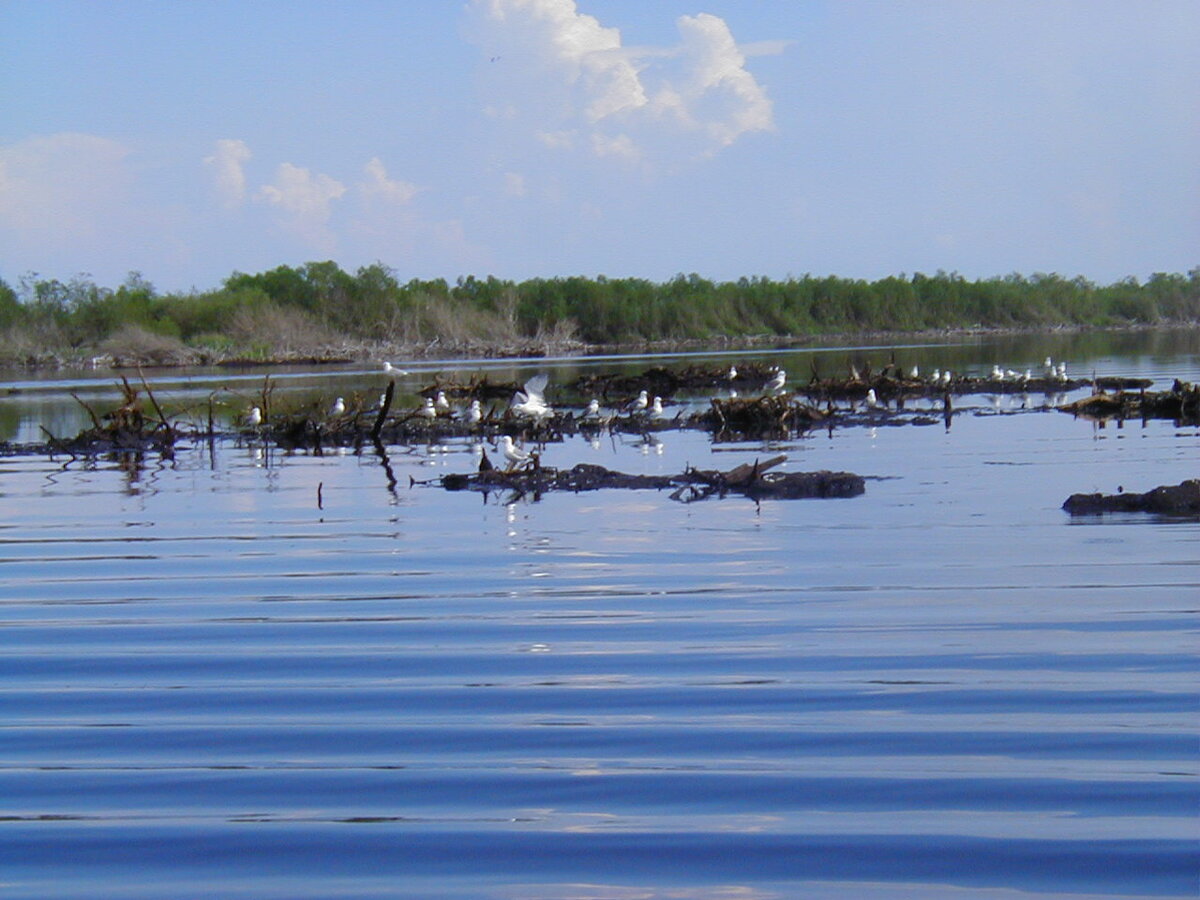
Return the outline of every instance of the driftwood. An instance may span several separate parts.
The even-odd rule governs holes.
[[[606,489],[672,490],[671,498],[683,502],[693,502],[734,493],[756,499],[785,499],[851,497],[864,493],[864,478],[852,473],[823,471],[803,473],[783,473],[767,471],[786,461],[783,455],[742,465],[726,471],[688,469],[677,475],[631,475],[591,464],[580,464],[565,470],[543,467],[535,463],[521,470],[505,471],[483,466],[478,473],[444,475],[439,480],[441,486],[450,491],[470,490],[483,492],[510,491],[519,496],[557,491],[579,492]]]
[[[788,396],[764,396],[755,398],[712,399],[708,413],[700,417],[700,422],[710,429],[720,432],[732,431],[741,433],[762,434],[808,428],[825,420],[827,414],[813,407],[796,403]]]
[[[1200,422],[1200,387],[1177,379],[1170,391],[1147,393],[1144,389],[1136,393],[1123,391],[1113,394],[1101,392],[1060,407],[1060,411],[1097,419],[1119,418],[1168,419],[1184,422]]]
[[[1160,486],[1144,493],[1090,494],[1073,494],[1065,501],[1062,508],[1072,515],[1087,515],[1111,512],[1147,512],[1165,515],[1186,516],[1200,515],[1200,479],[1192,479],[1173,486]]]
[[[122,393],[122,405],[101,415],[73,392],[71,396],[83,407],[92,422],[92,428],[83,430],[73,438],[61,439],[42,429],[48,439],[46,449],[51,453],[61,452],[73,456],[97,456],[112,453],[131,453],[154,451],[171,455],[179,432],[163,412],[155,396],[143,376],[140,383],[155,415],[146,416],[140,392],[122,375],[119,386]]]

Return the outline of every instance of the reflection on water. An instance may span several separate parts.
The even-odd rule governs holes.
[[[1141,490],[1195,476],[1198,430],[1160,421],[1100,425],[1033,408],[964,397],[951,427],[840,428],[767,443],[710,444],[705,434],[666,432],[657,444],[605,435],[547,446],[547,465],[592,461],[630,472],[676,473],[688,465],[721,468],[784,452],[789,470],[844,469],[869,476],[864,497],[837,501],[672,503],[663,492],[600,492],[517,502],[411,484],[477,466],[473,441],[291,455],[258,442],[204,441],[132,463],[0,458],[0,881],[4,897],[435,897],[452,898],[811,897],[1194,897],[1196,880],[1197,724],[1195,597],[1200,595],[1199,524],[1131,515],[1070,520],[1058,507],[1072,491]],[[919,350],[921,366],[1025,366],[1049,355],[1113,374],[1200,378],[1194,346],[1162,350],[1151,334],[1127,355],[1005,343]],[[297,375],[301,393],[378,389],[376,374]],[[45,404],[74,402],[47,390]],[[782,363],[802,373],[806,355]]]

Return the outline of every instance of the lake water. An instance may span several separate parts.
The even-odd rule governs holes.
[[[952,425],[834,428],[779,442],[715,443],[698,431],[568,440],[545,448],[545,465],[595,462],[630,473],[722,468],[784,452],[787,471],[846,470],[869,476],[865,495],[850,500],[672,502],[666,492],[600,492],[512,502],[417,482],[475,467],[469,442],[389,448],[393,491],[374,453],[290,454],[233,439],[180,447],[173,460],[71,462],[39,456],[0,457],[0,898],[380,897],[627,900],[638,898],[1195,898],[1200,874],[1200,692],[1197,681],[1200,523],[1130,515],[1070,519],[1059,507],[1071,492],[1141,490],[1198,476],[1199,429],[1163,421],[1100,425],[1046,409],[1036,394],[1022,411],[1019,398],[962,397]],[[1051,355],[1078,372],[1200,381],[1200,338],[1181,333],[981,339],[895,349],[898,363],[986,373],[994,362],[1022,370]],[[517,377],[549,371],[551,391],[586,370],[772,359],[798,375],[889,359],[890,349],[846,348],[677,358],[421,364],[400,385],[411,392],[438,371]],[[0,440],[38,440],[40,424],[63,436],[87,424],[68,392],[115,407],[110,374],[7,375],[19,392],[0,399]],[[164,403],[199,414],[209,397],[240,411],[261,386],[263,372],[148,373]],[[275,373],[280,396],[314,402],[377,393],[385,382],[374,366]]]

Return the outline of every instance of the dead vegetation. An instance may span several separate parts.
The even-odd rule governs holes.
[[[1143,389],[1137,392],[1119,391],[1115,393],[1100,391],[1090,396],[1060,407],[1060,411],[1096,420],[1119,419],[1167,419],[1194,424],[1200,423],[1200,386],[1176,379],[1170,391],[1148,392]]]
[[[506,491],[515,499],[528,495],[538,496],[553,491],[577,493],[604,489],[671,490],[671,499],[686,503],[724,497],[733,494],[756,499],[852,498],[865,492],[864,479],[854,473],[824,471],[801,473],[783,473],[770,471],[788,460],[783,455],[738,466],[727,471],[687,469],[680,474],[670,476],[632,475],[589,464],[579,464],[570,469],[563,470],[540,466],[535,457],[527,467],[515,471],[495,469],[485,455],[478,472],[470,475],[446,475],[437,480],[443,488],[451,491],[472,490],[487,493]]]

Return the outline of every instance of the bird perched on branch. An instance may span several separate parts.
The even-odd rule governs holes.
[[[262,424],[263,419],[262,418],[261,409],[257,406],[253,406],[249,411],[246,418],[246,424],[250,427],[257,427]]]
[[[518,464],[526,462],[531,459],[531,453],[515,446],[512,437],[508,435],[503,435],[500,439],[501,448],[510,470]]]
[[[777,392],[782,390],[786,382],[786,373],[782,368],[774,367],[774,375],[766,385],[766,389],[772,391]]]
[[[464,418],[468,424],[476,424],[480,422],[482,418],[482,413],[480,401],[478,399],[474,399],[465,413]]]
[[[418,410],[417,414],[431,421],[436,418],[437,412],[433,398],[425,398],[424,404],[422,408]]]
[[[331,408],[329,413],[331,417],[341,416],[345,413],[346,409],[343,397],[338,397]]]

